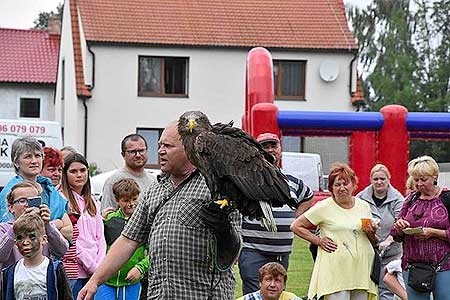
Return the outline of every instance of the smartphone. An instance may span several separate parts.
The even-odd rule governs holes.
[[[32,197],[27,199],[28,201],[28,207],[35,207],[40,208],[38,207],[42,204],[42,200],[40,196],[36,197]]]

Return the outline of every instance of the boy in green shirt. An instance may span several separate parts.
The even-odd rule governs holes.
[[[149,266],[149,258],[147,254],[148,247],[146,244],[138,247],[126,265],[99,287],[93,299],[100,300],[138,300],[141,292],[141,285],[140,281],[147,270]],[[138,202],[138,198],[140,191],[138,184],[132,179],[128,178],[124,178],[113,184],[113,192],[118,206],[118,210],[108,214],[104,221],[104,227],[105,238],[107,245],[107,252],[113,243],[120,235],[126,223],[133,213]]]

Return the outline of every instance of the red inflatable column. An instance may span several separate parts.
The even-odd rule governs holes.
[[[246,80],[247,78],[246,91],[246,110],[245,112],[247,121],[246,124],[248,132],[253,133],[254,131],[251,126],[254,123],[252,113],[254,105],[261,103],[274,103],[273,74],[273,67],[272,58],[270,52],[264,48],[258,47],[249,51],[247,62],[247,73]]]
[[[356,131],[351,134],[349,149],[349,163],[351,167],[355,172],[359,179],[357,193],[363,189],[370,184],[370,171],[373,166],[376,162],[376,132],[364,131]]]
[[[256,138],[260,133],[270,132],[278,135],[281,141],[281,132],[278,126],[277,118],[278,114],[278,107],[271,103],[260,103],[254,105],[251,111],[251,115],[252,125],[251,123],[252,130],[251,134]]]
[[[408,110],[404,107],[399,105],[390,105],[383,107],[380,111],[384,118],[384,124],[379,134],[378,141],[378,161],[386,165],[391,174],[391,184],[402,193],[405,194],[405,184],[407,177],[407,165],[409,158],[409,137],[407,129],[406,119]]]

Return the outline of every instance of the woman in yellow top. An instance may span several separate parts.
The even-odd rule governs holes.
[[[374,251],[372,245],[376,244],[375,227],[370,222],[362,226],[362,218],[371,218],[370,208],[367,202],[352,196],[356,189],[358,180],[354,172],[348,165],[340,163],[333,166],[329,173],[329,182],[328,187],[333,196],[319,202],[295,220],[290,229],[297,235],[306,240],[319,246],[319,251],[314,267],[307,297],[312,300],[316,295],[317,299],[330,300],[374,300],[377,296],[377,285],[369,278],[374,257]],[[309,230],[314,224],[320,228],[320,237],[314,235]]]

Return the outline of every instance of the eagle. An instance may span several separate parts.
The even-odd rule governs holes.
[[[199,111],[187,111],[180,116],[176,126],[189,161],[195,166],[204,177],[207,186],[211,193],[211,199],[224,208],[228,206],[237,208],[241,214],[250,218],[260,220],[262,225],[269,231],[276,231],[277,229],[272,213],[271,206],[280,207],[287,204],[294,208],[295,201],[291,198],[287,178],[274,163],[275,159],[272,155],[268,154],[255,139],[244,131],[233,126],[233,122],[226,124],[219,123],[212,125],[206,115]]]

